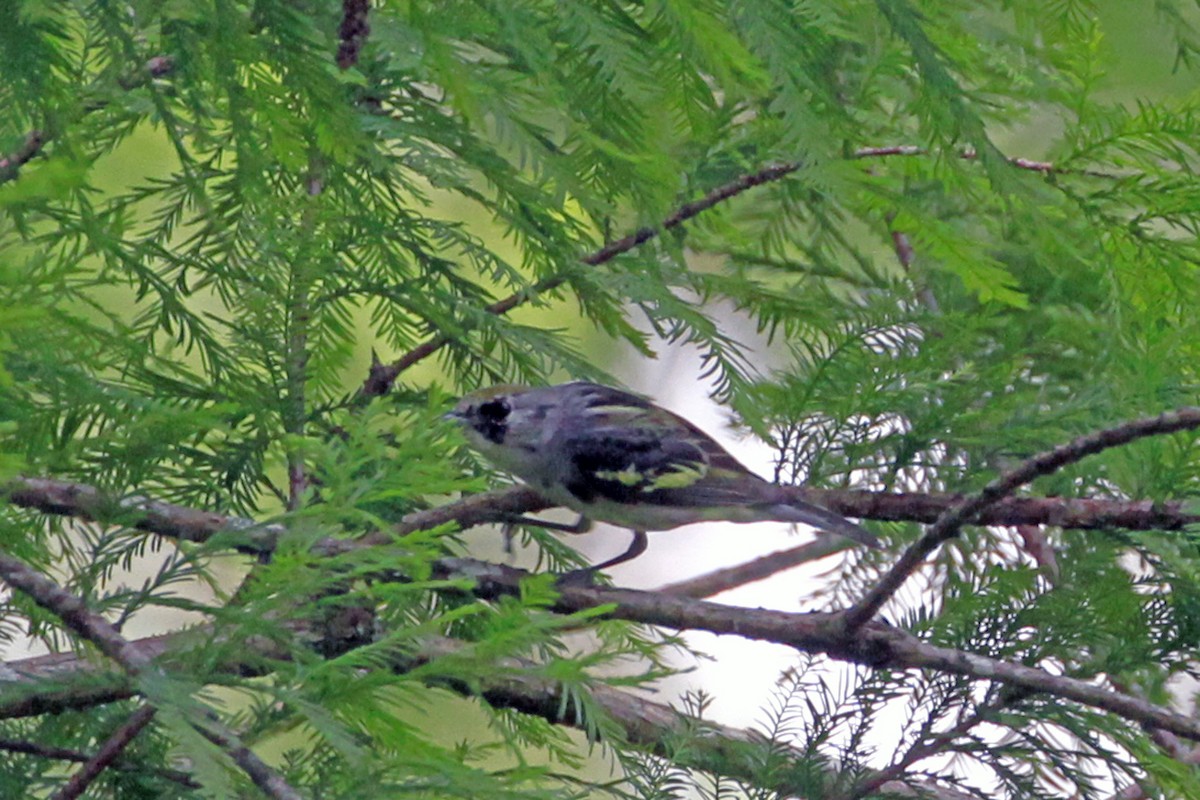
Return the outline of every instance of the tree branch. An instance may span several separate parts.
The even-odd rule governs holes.
[[[21,146],[12,152],[0,159],[0,183],[4,183],[16,177],[22,167],[36,156],[48,140],[45,134],[42,130],[32,130],[26,136]]]
[[[344,70],[356,65],[363,47],[370,33],[369,18],[369,0],[343,0],[342,6],[343,14],[338,33],[339,45],[336,58],[336,62],[339,68]]]
[[[26,741],[0,739],[0,750],[7,752],[47,759],[85,764],[95,758],[81,751],[68,748],[54,747]],[[190,789],[198,789],[203,787],[186,773],[177,770],[151,767],[118,759],[108,765],[113,769],[125,772],[148,772],[163,779]]]
[[[852,542],[841,537],[829,536],[821,536],[800,546],[780,551],[730,567],[714,570],[697,577],[669,584],[656,590],[667,595],[700,599],[713,596],[743,585],[768,578],[782,571],[841,552],[853,546]]]
[[[1200,408],[1187,407],[1156,416],[1130,421],[1116,427],[1083,436],[1069,443],[1034,456],[990,483],[978,494],[965,498],[946,509],[920,539],[912,545],[859,603],[844,612],[844,620],[848,631],[864,624],[876,614],[882,606],[938,546],[957,535],[962,526],[1020,486],[1042,476],[1053,473],[1065,466],[1107,449],[1127,444],[1140,438],[1200,428]]]
[[[112,624],[88,608],[82,599],[68,592],[14,556],[0,551],[0,579],[58,617],[67,628],[83,639],[93,644],[131,676],[137,676],[152,668],[152,661],[145,652],[129,643]],[[220,741],[228,754],[251,778],[264,791],[277,800],[300,800],[300,796],[218,722],[197,729],[214,741]]]
[[[87,484],[37,477],[17,477],[0,488],[0,496],[13,505],[46,513],[129,527],[183,541],[204,542],[221,533],[237,534],[230,547],[253,556],[271,552],[284,526],[157,501],[136,494],[117,498]],[[1096,499],[1009,497],[974,513],[968,521],[979,526],[1050,525],[1071,529],[1177,530],[1200,521],[1200,515],[1185,510],[1182,501],[1157,502],[1144,500],[1120,501]],[[408,533],[455,522],[461,529],[502,521],[506,518],[541,511],[552,505],[529,487],[520,485],[470,496],[430,509],[411,513],[389,531],[376,531],[357,541],[363,545],[383,544]],[[884,521],[932,523],[950,508],[967,500],[965,495],[936,493],[893,493],[794,487],[797,498],[820,505],[845,516]]]
[[[124,750],[143,729],[151,722],[157,710],[152,706],[143,705],[138,709],[106,740],[93,757],[60,788],[53,796],[54,800],[76,800],[96,778],[117,759]]]
[[[17,177],[22,167],[42,152],[45,146],[56,137],[51,131],[36,129],[30,131],[19,148],[0,159],[0,185]],[[161,77],[173,71],[175,66],[174,57],[163,55],[150,58],[137,72],[120,79],[118,83],[124,90],[130,90],[138,87],[155,78]],[[90,113],[104,107],[107,103],[101,102],[85,106],[84,113]]]
[[[564,614],[611,605],[610,617],[679,629],[700,630],[787,645],[804,652],[822,654],[839,661],[887,669],[930,669],[1008,685],[1036,693],[1052,695],[1110,712],[1129,721],[1200,741],[1200,722],[1134,697],[1087,682],[1032,667],[929,644],[906,632],[875,621],[848,633],[836,613],[797,613],[733,607],[636,590],[565,586],[551,609]],[[0,685],[0,718],[27,715],[33,709],[77,707],[82,699],[67,690],[20,685],[47,676],[94,674],[98,666],[72,657],[66,664],[60,655],[26,660],[7,665],[19,678]],[[499,669],[482,689],[489,701],[560,720],[563,703],[547,684],[530,684]],[[471,578],[477,583],[475,594],[486,599],[519,594],[521,580],[529,576],[522,570],[465,559],[444,559],[435,565],[436,576],[449,579]],[[229,658],[238,659],[221,665],[222,670],[237,673],[263,664],[263,656],[287,657],[267,641],[249,640]],[[655,714],[639,734],[633,727],[637,719],[626,714],[624,721],[631,741],[644,745],[671,732]],[[191,634],[183,633],[132,643],[147,657],[167,655]],[[411,669],[442,654],[435,643],[412,661],[395,661],[393,669]],[[635,712],[645,702],[614,695],[613,705],[628,703]],[[119,693],[109,684],[110,697]]]
[[[712,190],[698,200],[684,204],[664,219],[658,227],[643,227],[624,237],[608,244],[580,259],[581,263],[590,266],[601,265],[678,226],[720,203],[759,185],[777,180],[797,170],[802,166],[801,162],[789,162],[765,167],[756,172],[741,176]],[[447,337],[439,336],[422,343],[388,365],[375,364],[360,391],[360,397],[378,396],[390,391],[392,384],[401,372],[445,346],[450,341]],[[488,306],[485,311],[492,314],[502,315],[542,293],[558,288],[568,280],[568,275],[561,274],[543,280],[532,287],[512,294]]]
[[[610,617],[683,630],[699,630],[785,645],[807,653],[822,654],[839,661],[877,668],[902,669],[929,669],[987,681],[995,681],[1032,692],[1049,694],[1108,711],[1133,722],[1162,729],[1200,742],[1200,722],[1137,698],[1080,680],[1015,663],[930,644],[905,631],[880,622],[869,622],[858,628],[846,628],[843,613],[798,613],[759,609],[745,609],[638,590],[561,586],[559,598],[550,608],[564,614],[611,605]],[[446,579],[469,577],[477,582],[476,595],[486,599],[519,594],[519,581],[529,573],[514,568],[466,559],[443,559],[435,563],[435,574]]]
[[[755,749],[768,745],[768,739],[759,733],[699,719],[639,695],[599,683],[589,689],[593,702],[619,725],[627,742],[659,757],[670,758],[685,768],[708,770],[761,786],[762,777],[755,759]],[[496,661],[496,669],[477,686],[459,680],[447,683],[427,672],[424,680],[468,696],[480,696],[493,707],[513,709],[568,726],[583,727],[587,721],[576,716],[577,706],[567,701],[560,683],[536,676],[536,664],[513,658],[501,658]],[[41,707],[57,706],[69,698],[52,693],[40,683],[67,671],[79,678],[96,672],[96,664],[71,656],[69,665],[58,656],[40,656],[7,665],[26,682],[39,682],[31,688],[43,691]],[[412,654],[392,653],[390,668],[399,673],[412,672],[440,658],[464,654],[472,644],[443,637],[427,637]],[[288,657],[262,638],[245,641],[245,646],[230,654],[235,660],[219,665],[222,670],[236,674],[252,674],[267,659]],[[882,789],[897,796],[943,800],[969,800],[966,794],[922,780],[916,789],[898,779],[883,783]],[[190,641],[194,631],[136,640],[132,645],[166,659]],[[292,630],[321,652],[339,653],[345,641],[333,638],[321,639],[322,629],[298,626]],[[786,770],[773,773],[765,787],[786,796],[801,789]],[[10,705],[3,696],[15,690],[0,683],[0,719],[25,715],[25,704]],[[794,761],[807,757],[777,742],[770,745]],[[683,737],[687,742],[687,748],[674,752],[670,743]],[[81,709],[95,703],[63,706]]]
[[[755,172],[743,175],[712,190],[698,200],[683,204],[656,227],[643,227],[620,239],[609,243],[579,261],[592,267],[603,264],[680,225],[717,205],[754,187],[779,180],[799,170],[804,162],[794,161],[769,165]],[[436,336],[411,349],[390,364],[374,363],[358,395],[366,399],[388,393],[400,373],[439,350],[451,341],[448,336]],[[569,279],[563,274],[542,280],[532,287],[512,294],[486,307],[487,313],[501,315],[545,292],[559,287]],[[1045,174],[1083,174],[1111,179],[1116,176],[1084,170],[1059,169],[1051,163],[1010,156],[1007,161],[1013,167]],[[894,156],[914,156],[927,154],[927,150],[918,146],[899,145],[893,146],[859,148],[850,155],[851,159],[880,158]],[[957,155],[964,160],[975,160],[978,153],[968,148]]]

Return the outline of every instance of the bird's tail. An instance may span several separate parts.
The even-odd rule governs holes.
[[[878,548],[882,546],[878,538],[861,527],[849,521],[836,513],[815,505],[796,500],[791,500],[785,503],[781,503],[772,508],[774,518],[785,521],[807,524],[827,532],[837,534],[874,548]]]

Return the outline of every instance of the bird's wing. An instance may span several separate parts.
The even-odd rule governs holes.
[[[703,449],[691,441],[667,435],[657,429],[616,426],[596,428],[571,434],[562,441],[567,461],[566,488],[580,500],[586,503],[600,498],[618,502],[651,501],[662,493],[691,486],[705,477],[709,471],[709,460]]]
[[[583,400],[583,412],[591,416],[612,416],[627,423],[627,427],[644,429],[631,432],[631,436],[645,434],[664,438],[671,428],[672,438],[686,438],[691,446],[701,452],[705,461],[716,470],[723,470],[733,473],[749,473],[747,469],[713,438],[684,418],[656,405],[640,395],[603,385],[580,381],[570,385],[580,387]],[[604,435],[625,432],[607,430],[618,425],[605,425]]]

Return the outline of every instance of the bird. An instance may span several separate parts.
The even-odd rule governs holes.
[[[755,522],[768,521],[803,523],[877,549],[881,544],[873,534],[826,508],[798,499],[793,488],[772,483],[753,473],[708,435],[687,420],[636,394],[593,382],[577,381],[540,387],[497,385],[464,395],[446,417],[460,424],[469,445],[498,467],[525,482],[551,502],[580,513],[580,522],[570,526],[525,519],[518,520],[577,533],[586,531],[593,520],[628,528],[634,536],[626,551],[595,566],[576,571],[576,577],[588,577],[641,555],[647,549],[647,533],[705,521]]]

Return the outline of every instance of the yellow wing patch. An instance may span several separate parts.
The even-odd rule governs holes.
[[[704,478],[708,471],[707,463],[699,462],[677,462],[669,465],[667,469],[655,475],[648,475],[640,470],[632,463],[620,470],[598,470],[592,474],[600,480],[613,481],[628,487],[639,487],[642,492],[651,492],[659,490],[685,488],[694,484]]]
[[[645,477],[632,462],[629,466],[621,470],[597,470],[594,474],[598,479],[614,481],[626,486],[636,486],[644,481]]]

